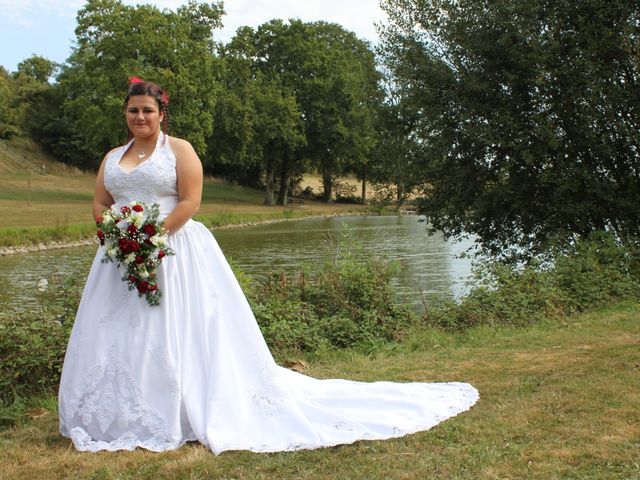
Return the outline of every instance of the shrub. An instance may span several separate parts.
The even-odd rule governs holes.
[[[333,261],[325,262],[316,271],[307,266],[296,275],[288,275],[283,272],[275,272],[260,289],[251,292],[250,299],[259,324],[270,347],[278,349],[313,350],[321,346],[348,347],[370,349],[381,343],[398,339],[415,320],[414,315],[407,306],[398,304],[390,282],[395,266],[382,259],[367,257],[361,247],[355,243],[349,234],[345,234],[337,246],[337,253]]]
[[[36,316],[30,318],[20,317],[0,322],[0,401],[6,405],[14,402],[17,398],[50,393],[57,388],[69,334],[71,321],[62,324],[54,320],[49,320]]]
[[[80,300],[82,275],[77,274],[66,276],[54,272],[37,295],[37,307],[27,313],[16,313],[4,316],[0,323],[0,404],[9,405],[21,397],[50,393],[57,387],[70,331]]]
[[[534,262],[525,266],[505,264],[494,261],[488,263],[477,272],[474,281],[477,286],[458,303],[444,300],[429,311],[429,320],[431,324],[447,328],[458,329],[483,324],[526,325],[540,320],[583,311],[626,298],[640,298],[640,250],[635,242],[622,243],[610,234],[600,233],[565,248],[552,250],[545,262]]]

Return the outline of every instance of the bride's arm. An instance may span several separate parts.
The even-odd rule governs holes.
[[[112,197],[107,190],[104,184],[104,171],[106,162],[107,154],[100,165],[96,180],[96,185],[92,207],[93,215],[94,219],[97,221],[104,211],[112,206],[114,202]]]
[[[175,155],[176,159],[177,186],[179,198],[178,204],[165,219],[164,226],[169,233],[174,233],[184,225],[199,209],[201,201],[203,182],[203,171],[201,162],[191,144],[187,141],[170,137],[170,145]]]

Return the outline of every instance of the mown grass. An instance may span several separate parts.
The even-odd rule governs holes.
[[[321,450],[270,454],[227,452],[217,457],[195,442],[173,452],[158,454],[142,451],[92,454],[76,452],[68,441],[58,435],[54,398],[39,399],[21,407],[37,419],[25,415],[17,425],[0,432],[0,478],[23,479],[43,478],[98,479],[347,479],[629,479],[640,478],[640,349],[640,304],[627,302],[588,314],[551,320],[521,328],[477,326],[458,333],[422,327],[411,332],[401,344],[392,344],[371,356],[348,351],[319,352],[305,358],[311,364],[306,374],[324,378],[340,377],[362,380],[429,381],[466,381],[475,385],[481,393],[480,402],[469,411],[428,431],[389,441],[364,442]]]

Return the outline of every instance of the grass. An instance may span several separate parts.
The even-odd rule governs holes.
[[[8,247],[93,238],[95,229],[91,217],[91,204],[95,182],[95,174],[84,172],[56,161],[45,154],[33,142],[23,139],[0,140],[0,247]],[[202,205],[197,219],[212,227],[309,216],[363,211],[364,207],[357,205],[329,204],[307,201],[304,206],[278,206],[268,207],[263,204],[264,192],[222,182],[214,178],[206,178],[203,187]],[[310,176],[307,183],[317,178]],[[42,165],[47,174],[42,174]]]
[[[524,328],[476,327],[459,334],[430,329],[416,329],[400,344],[389,346],[371,357],[348,351],[326,352],[305,358],[311,365],[307,373],[315,377],[407,381],[467,381],[478,387],[482,398],[471,410],[426,432],[386,441],[366,442],[320,450],[270,454],[228,452],[217,457],[195,442],[176,451],[158,454],[143,451],[89,454],[75,451],[67,440],[58,435],[54,398],[37,399],[19,409],[32,412],[12,427],[0,432],[0,478],[23,479],[44,478],[103,479],[334,479],[619,479],[640,479],[640,321],[640,304],[627,302],[585,315],[550,321]]]

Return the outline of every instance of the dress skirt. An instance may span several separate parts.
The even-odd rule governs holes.
[[[170,450],[196,439],[217,454],[227,450],[269,452],[319,448],[366,439],[386,439],[428,429],[442,421],[470,408],[478,399],[478,390],[466,383],[430,383],[358,382],[338,379],[318,380],[278,366],[270,353],[248,303],[213,235],[201,223],[191,220],[168,240],[177,255],[165,257],[157,272],[162,293],[159,306],[150,306],[121,280],[122,270],[112,263],[102,263],[103,251],[99,248],[88,277],[67,350],[59,392],[60,432],[71,439],[78,451],[131,450],[140,447],[154,451]]]

